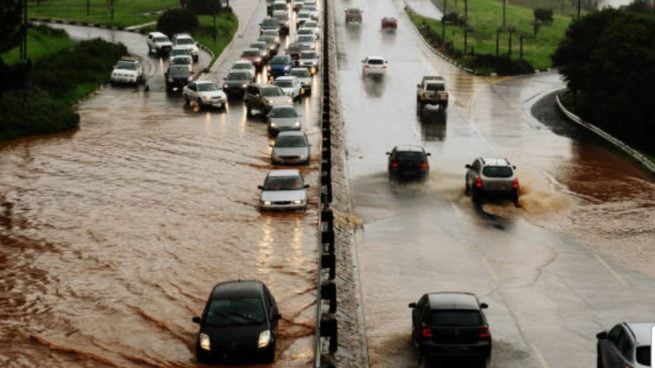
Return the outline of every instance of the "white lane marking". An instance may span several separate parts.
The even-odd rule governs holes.
[[[463,218],[463,215],[461,210],[457,207],[455,203],[451,202],[450,203],[450,204],[454,211],[458,217]]]
[[[652,327],[651,338],[651,368],[655,368],[655,326]]]
[[[543,368],[550,368],[550,367],[544,358],[540,351],[536,345],[531,343],[530,345],[532,349],[536,355],[538,360],[540,364]]]
[[[595,254],[596,259],[610,272],[617,281],[623,285],[623,286],[628,287],[628,283],[617,273],[597,254]]]
[[[499,280],[488,259],[485,255],[482,255],[483,262],[484,262],[491,276],[496,284],[497,284]]]

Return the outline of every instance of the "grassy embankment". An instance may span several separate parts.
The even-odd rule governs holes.
[[[464,55],[463,51],[464,41],[464,27],[446,23],[445,40],[452,45],[450,54],[462,64],[473,69],[478,73],[485,74],[496,71],[491,67],[477,64],[470,54],[496,56],[496,32],[502,25],[502,0],[468,0],[468,15],[470,27],[468,34],[468,54]],[[513,5],[507,5],[506,12],[506,24],[508,28],[513,27],[511,60],[519,60],[519,36],[524,36],[523,59],[535,69],[543,70],[551,66],[551,61],[550,57],[557,47],[571,21],[571,17],[554,14],[553,24],[540,26],[535,37],[533,25],[534,21],[533,8]],[[440,38],[442,32],[442,21],[424,17],[412,12],[407,11],[413,22],[419,29],[425,25]],[[509,44],[509,33],[505,31],[500,33],[499,52],[500,56],[508,56]],[[464,11],[464,1],[457,1],[449,0],[448,5],[448,13],[455,12],[463,17]]]

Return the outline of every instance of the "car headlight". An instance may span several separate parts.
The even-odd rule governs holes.
[[[270,125],[272,128],[276,128],[277,126],[277,124],[273,122],[271,122]]]
[[[212,96],[202,96],[202,99],[210,101],[208,100],[212,100]]]
[[[242,88],[246,88],[247,87],[247,83],[246,85],[245,83],[241,85]]]
[[[296,121],[294,125],[296,127],[300,127],[301,124],[300,121]]]
[[[265,330],[260,333],[258,341],[258,347],[260,348],[264,348],[268,346],[271,340],[271,335],[270,330]]]
[[[290,66],[286,65],[288,66],[284,66],[284,70],[287,71],[290,69]]]
[[[262,204],[266,206],[270,206],[271,205],[271,201],[262,201]],[[261,335],[260,337],[260,342],[261,340]]]
[[[168,80],[168,82],[172,83],[174,81],[172,77],[169,77]]]
[[[226,89],[230,88],[229,87],[229,85],[228,84],[224,84],[223,88]]]
[[[211,345],[210,338],[207,334],[203,333],[200,333],[199,337],[200,339],[200,346],[203,350],[207,350],[207,351],[211,350]],[[261,341],[261,337],[260,335],[260,339]]]
[[[294,200],[293,203],[297,205],[303,204],[304,201],[302,200]]]

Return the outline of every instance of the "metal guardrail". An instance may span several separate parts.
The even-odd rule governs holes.
[[[333,353],[338,349],[337,336],[337,320],[335,316],[337,308],[337,289],[334,281],[336,273],[334,218],[333,212],[330,207],[332,200],[332,178],[330,110],[331,97],[330,84],[328,80],[330,72],[329,41],[329,14],[328,0],[323,0],[323,46],[322,77],[323,77],[320,114],[321,138],[321,155],[320,178],[321,183],[319,228],[320,236],[318,243],[318,251],[320,268],[317,274],[317,298],[315,328],[315,346],[313,368],[320,368],[335,367],[324,363],[324,354]],[[323,337],[328,339],[327,350],[323,341]]]

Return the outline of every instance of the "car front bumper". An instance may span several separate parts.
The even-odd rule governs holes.
[[[260,209],[264,211],[284,211],[303,210],[307,207],[306,203],[296,204],[291,201],[280,201],[278,202],[272,202],[269,204],[267,204],[260,202]]]

